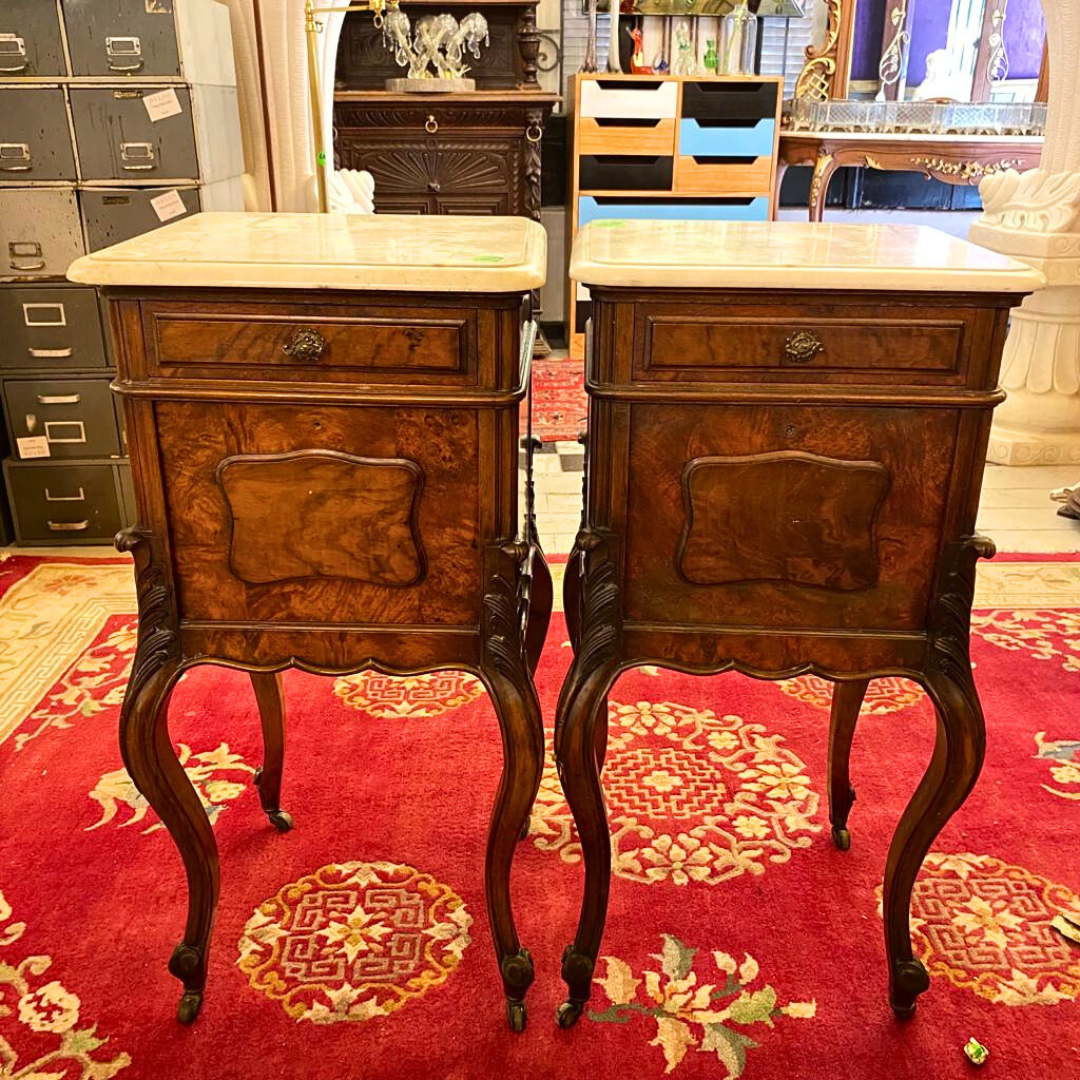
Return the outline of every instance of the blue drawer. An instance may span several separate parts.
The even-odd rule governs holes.
[[[774,151],[775,135],[775,120],[763,119],[754,124],[739,125],[715,124],[692,119],[681,119],[679,131],[679,156],[745,158],[755,158],[772,155]]]
[[[596,220],[625,219],[656,220],[706,220],[765,221],[769,219],[769,198],[765,196],[749,199],[706,199],[702,198],[638,199],[611,197],[580,196],[578,206],[578,228]]]

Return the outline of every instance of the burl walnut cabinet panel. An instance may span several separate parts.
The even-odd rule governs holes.
[[[892,839],[885,877],[884,911],[891,1005],[898,1015],[910,1015],[929,978],[910,948],[909,905],[914,880],[930,844],[976,782],[985,749],[984,724],[967,651],[976,560],[993,555],[993,544],[974,533],[985,455],[1009,310],[1043,283],[1036,271],[930,230],[897,227],[625,221],[589,224],[575,240],[570,276],[590,289],[593,306],[585,375],[590,399],[584,520],[565,574],[565,610],[574,652],[556,716],[555,754],[584,850],[585,891],[576,938],[562,959],[569,996],[558,1012],[562,1026],[575,1024],[589,997],[607,907],[611,854],[601,786],[609,689],[622,670],[647,663],[702,675],[730,670],[772,680],[812,672],[836,680],[829,748],[829,802],[834,841],[846,850],[851,802],[847,759],[861,702],[871,677],[902,674],[923,684],[938,710],[938,748]]]
[[[412,218],[205,214],[83,259],[70,271],[75,280],[105,287],[114,336],[140,524],[119,535],[118,547],[134,553],[139,603],[138,647],[120,721],[125,766],[180,848],[188,876],[187,929],[168,966],[184,987],[178,1018],[191,1022],[201,1009],[218,887],[218,854],[207,815],[172,750],[166,710],[175,679],[195,664],[215,662],[250,671],[263,725],[265,761],[257,776],[261,804],[275,826],[286,831],[292,820],[280,807],[285,713],[280,671],[291,666],[323,675],[373,669],[397,675],[458,667],[475,673],[488,688],[501,727],[506,759],[491,821],[485,870],[488,905],[511,1028],[522,1030],[533,965],[517,936],[509,898],[510,862],[540,782],[544,735],[532,677],[551,610],[551,580],[537,541],[530,494],[523,521],[518,511],[519,404],[528,391],[533,338],[530,293],[542,283],[547,244],[541,226],[523,219],[442,219],[421,227]]]

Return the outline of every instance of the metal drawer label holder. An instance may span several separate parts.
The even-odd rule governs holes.
[[[144,61],[142,57],[141,40],[138,36],[110,36],[105,39],[106,54],[108,66],[111,71],[122,72],[131,72],[140,70],[144,65]]]
[[[51,445],[68,444],[83,444],[87,442],[84,421],[46,421],[44,426],[46,437]],[[77,437],[68,438],[55,436],[53,431],[65,428],[76,429]]]
[[[0,74],[16,74],[26,71],[29,65],[28,56],[24,39],[12,33],[0,34]]]
[[[22,303],[24,323],[27,327],[59,327],[67,325],[65,304],[61,303]]]
[[[28,171],[32,168],[32,155],[30,145],[26,143],[0,142],[0,170],[11,172]]]

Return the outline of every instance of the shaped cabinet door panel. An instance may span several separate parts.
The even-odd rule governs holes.
[[[629,448],[631,476],[649,477],[649,484],[631,484],[627,509],[626,618],[653,624],[682,622],[734,627],[764,625],[803,630],[923,629],[936,564],[960,418],[957,409],[835,407],[830,425],[819,424],[815,408],[796,406],[634,404]]]
[[[174,564],[183,619],[234,623],[275,622],[315,625],[381,624],[476,626],[481,588],[479,522],[480,450],[476,412],[463,409],[170,402],[155,405]]]

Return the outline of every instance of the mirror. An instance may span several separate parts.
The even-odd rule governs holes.
[[[741,4],[741,0],[634,0],[630,5],[624,0],[620,5],[620,13],[625,15],[676,16],[686,15],[721,16],[728,14]],[[809,12],[810,0],[758,0],[757,5],[752,0],[749,4],[750,10],[763,17],[781,17],[800,18]],[[597,10],[603,12],[610,11],[610,0],[597,0]],[[582,0],[582,13],[587,14],[588,0]]]

